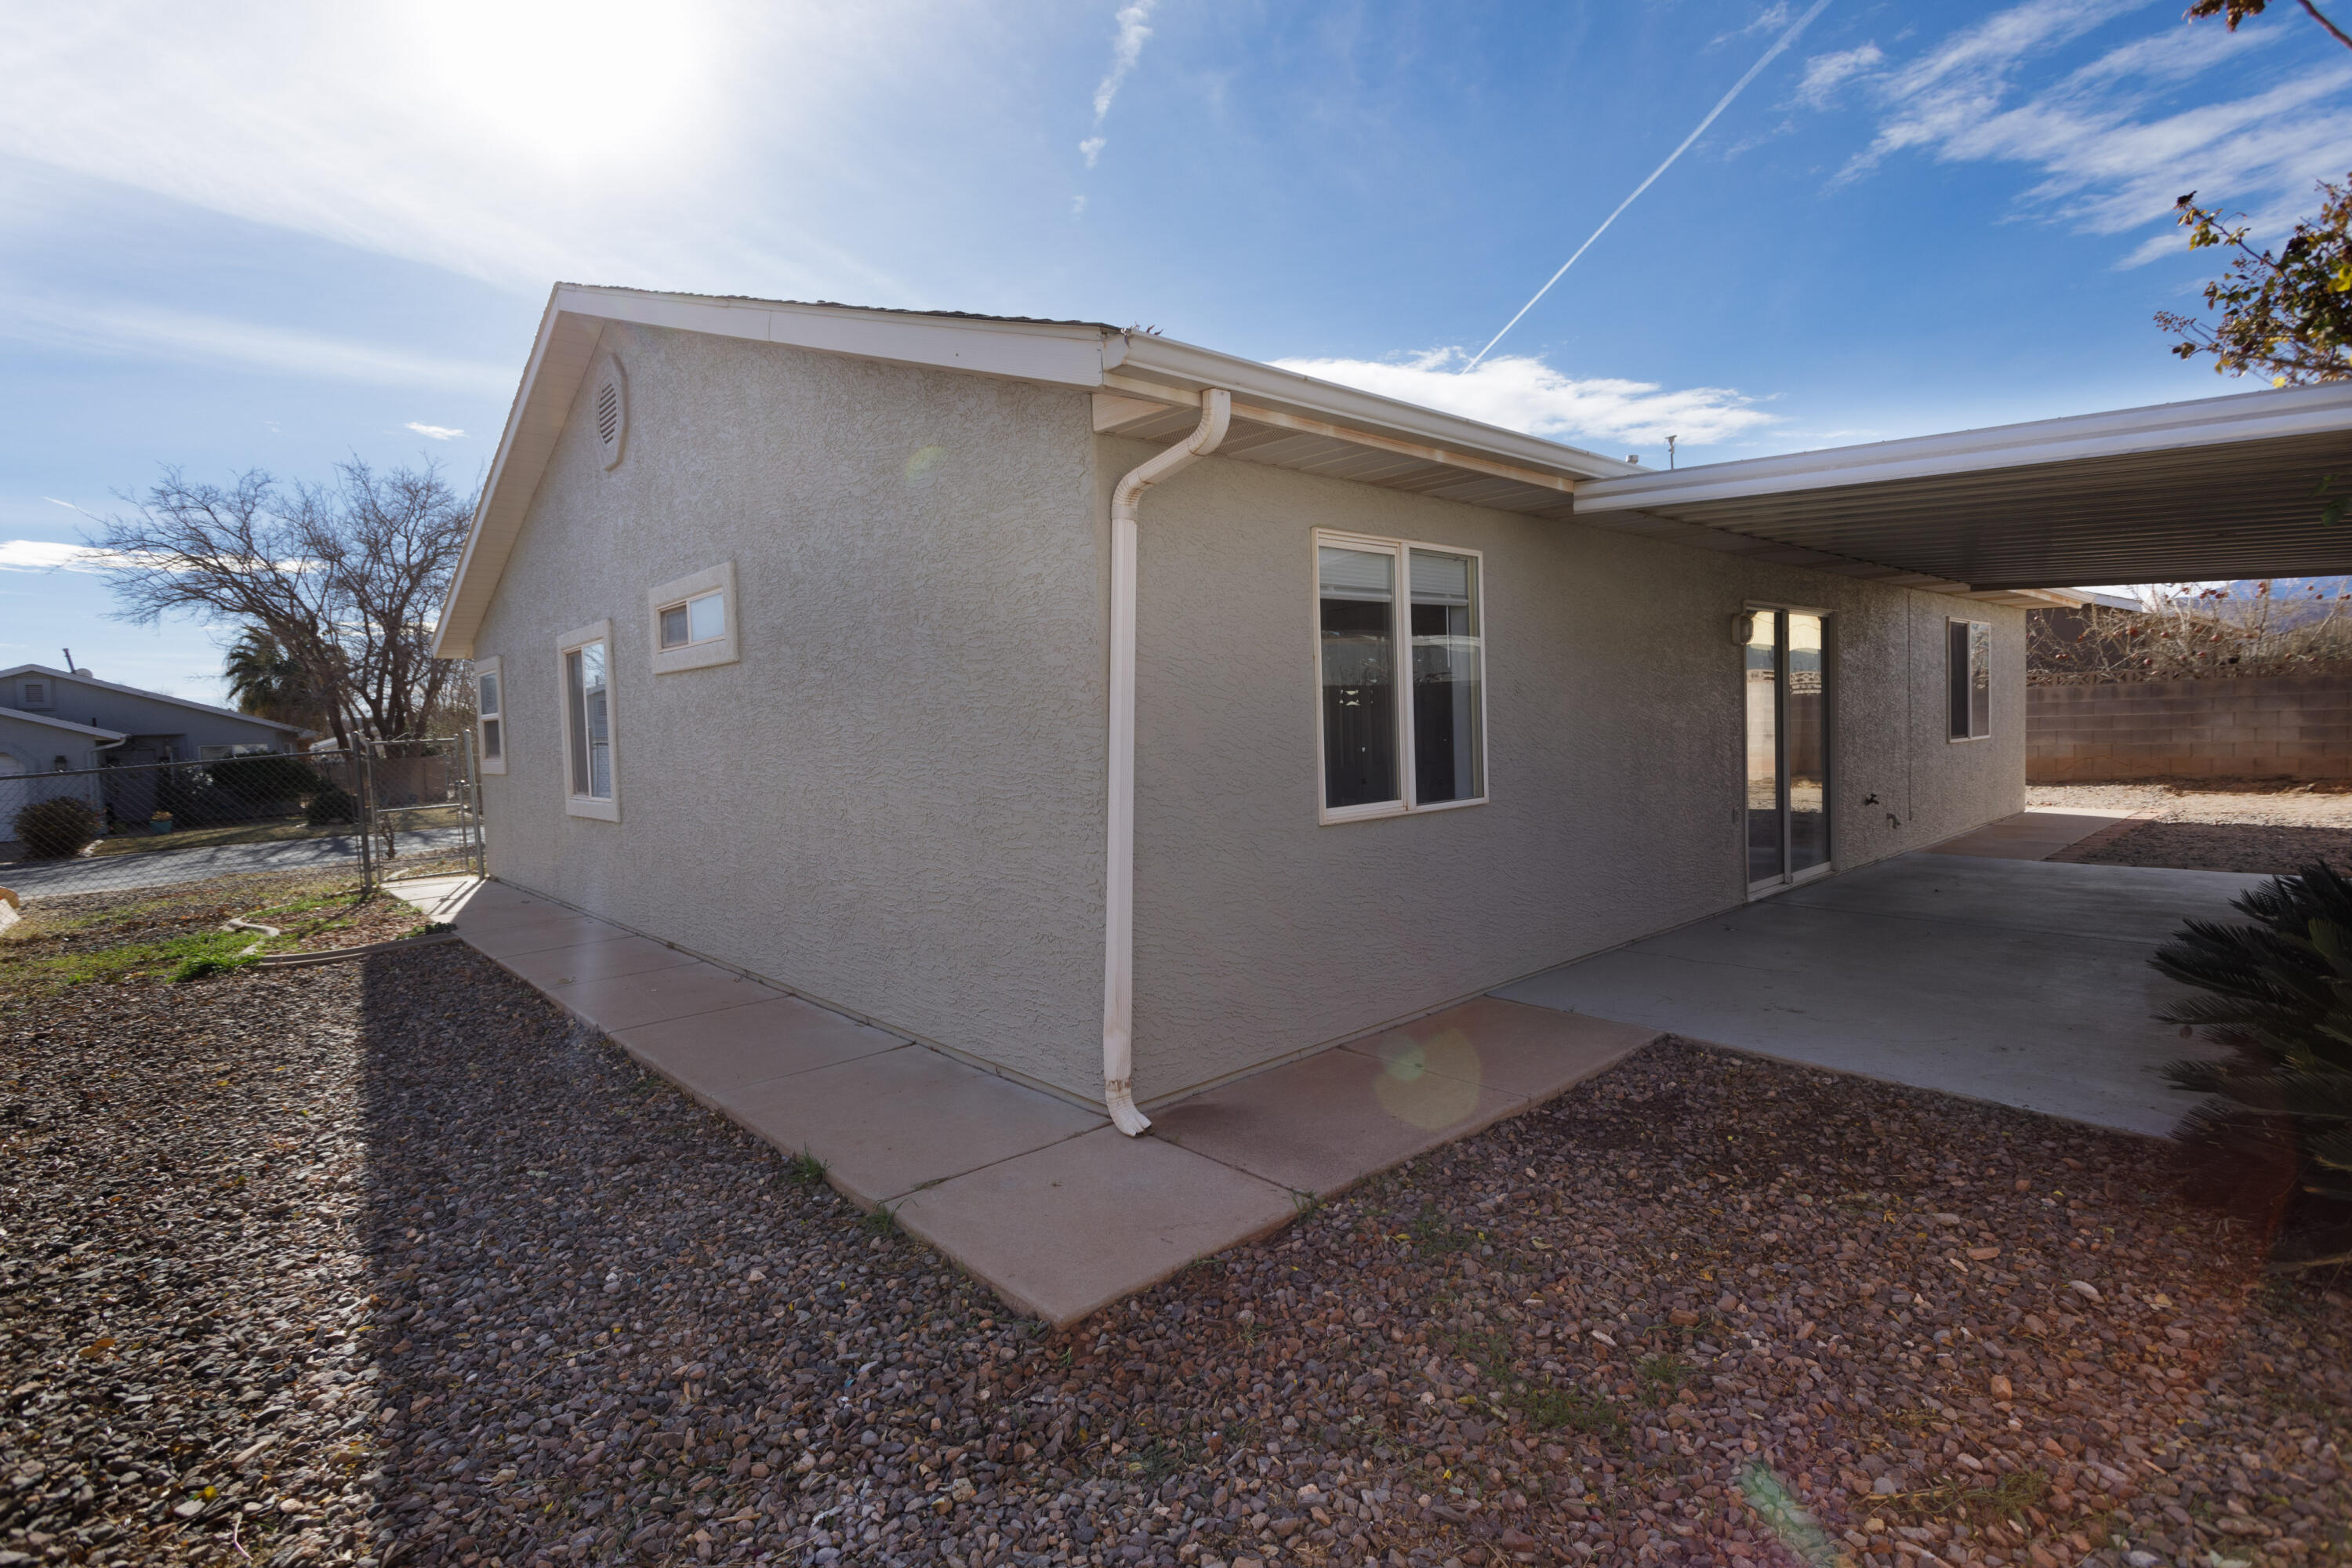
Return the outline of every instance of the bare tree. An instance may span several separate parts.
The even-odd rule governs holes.
[[[265,632],[300,671],[301,683],[322,700],[337,743],[349,745],[356,731],[388,740],[413,739],[441,701],[452,666],[429,655],[432,621],[468,530],[474,501],[454,491],[435,464],[379,473],[355,458],[339,466],[335,483],[283,488],[268,473],[252,469],[225,487],[192,480],[173,468],[143,498],[123,497],[134,510],[109,517],[87,543],[100,554],[124,618],[142,624],[182,614]]]

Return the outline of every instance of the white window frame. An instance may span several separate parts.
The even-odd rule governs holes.
[[[1945,639],[1946,665],[1945,700],[1948,744],[1967,744],[1991,739],[1993,728],[1991,710],[1992,637],[1993,627],[1990,622],[1966,617],[1948,617]],[[1955,685],[1962,671],[1954,667],[1951,655],[1951,629],[1954,626],[1969,627],[1969,658],[1972,662],[1976,628],[1982,627],[1985,634],[1987,691],[1985,728],[1981,734],[1974,731],[1971,713],[1969,733],[1957,734],[1951,732],[1952,701]]]
[[[205,762],[233,760],[236,758],[259,755],[278,754],[278,747],[267,742],[240,742],[232,743],[201,744],[198,748],[198,761]]]
[[[500,656],[475,659],[473,672],[478,716],[478,750],[481,772],[487,775],[504,775],[508,773],[507,752],[511,740],[503,707],[507,688]],[[486,679],[496,681],[499,702],[494,710],[480,705],[481,682]],[[483,743],[485,724],[494,721],[499,726],[499,749],[494,756]]]
[[[1310,539],[1308,594],[1310,668],[1314,714],[1311,776],[1319,826],[1428,814],[1486,805],[1491,797],[1487,694],[1492,674],[1486,655],[1489,644],[1488,592],[1482,551],[1460,545],[1317,529]],[[1328,805],[1324,729],[1323,664],[1319,550],[1325,546],[1391,553],[1396,563],[1396,595],[1392,602],[1400,657],[1397,736],[1401,799],[1334,808]],[[1414,550],[1470,558],[1476,574],[1477,640],[1480,651],[1478,768],[1483,791],[1477,797],[1423,804],[1413,798],[1418,772],[1412,749],[1412,729],[1410,553]]]
[[[556,661],[556,685],[562,743],[562,764],[557,773],[568,816],[616,823],[621,820],[619,783],[620,766],[619,729],[616,697],[617,677],[611,622],[609,617],[574,630],[560,639]],[[573,726],[565,667],[567,655],[600,641],[605,647],[607,721],[611,795],[606,798],[574,795],[572,786],[572,756]]]
[[[647,601],[653,672],[657,676],[738,662],[740,622],[734,563],[730,561],[650,589]],[[719,637],[665,649],[660,639],[662,613],[714,592],[721,595],[726,630]]]

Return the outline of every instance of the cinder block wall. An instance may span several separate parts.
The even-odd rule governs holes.
[[[2031,783],[2112,782],[2168,776],[2331,779],[2352,777],[2352,677],[2329,675],[2029,687],[2027,779]]]

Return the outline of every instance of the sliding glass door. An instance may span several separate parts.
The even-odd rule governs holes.
[[[1745,826],[1748,879],[1752,892],[1796,882],[1828,869],[1831,855],[1828,784],[1828,720],[1823,617],[1787,609],[1751,611],[1744,650],[1745,749]]]

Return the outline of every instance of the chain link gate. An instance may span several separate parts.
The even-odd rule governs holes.
[[[362,810],[367,830],[362,835],[362,881],[371,889],[396,880],[457,874],[485,875],[486,863],[476,733],[469,730],[450,737],[413,741],[372,741],[360,747]]]

